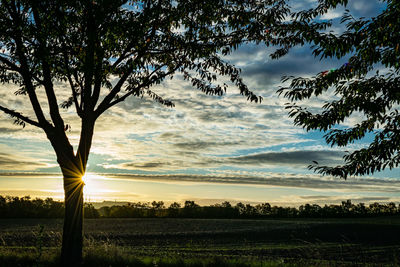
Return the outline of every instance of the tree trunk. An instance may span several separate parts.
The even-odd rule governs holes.
[[[61,253],[61,265],[67,267],[76,266],[80,266],[82,262],[83,236],[83,190],[84,184],[82,177],[85,173],[89,152],[91,147],[95,120],[89,117],[82,120],[81,136],[78,148],[75,155],[73,149],[65,133],[64,128],[46,132],[47,136],[51,143],[56,153],[58,162],[62,172],[63,176],[65,199],[65,212]]]
[[[64,176],[65,205],[65,212],[63,232],[61,256],[61,262],[63,266],[79,266],[82,261],[83,237],[83,188],[84,184],[81,177],[72,177]]]
[[[87,163],[92,141],[94,126],[94,120],[88,118],[82,119],[82,124],[80,140],[76,154],[74,154],[70,145],[66,147],[69,152],[65,152],[65,150],[58,155],[58,160],[63,174],[65,198],[65,211],[62,246],[61,253],[61,260],[62,266],[79,266],[82,262],[83,238],[83,190],[84,184],[82,177],[85,173]]]

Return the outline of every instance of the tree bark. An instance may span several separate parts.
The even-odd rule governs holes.
[[[61,265],[67,267],[76,266],[80,266],[82,260],[83,238],[83,191],[84,183],[82,179],[84,172],[82,165],[74,154],[72,147],[69,143],[65,135],[59,135],[55,142],[52,143],[57,155],[57,160],[60,166],[63,176],[64,191],[65,197],[64,204],[65,208],[61,255]]]
[[[73,151],[64,132],[62,133],[62,137],[65,141],[61,153],[58,153],[58,161],[62,170],[64,183],[65,201],[65,211],[62,246],[61,253],[61,260],[62,266],[79,266],[82,262],[83,238],[83,190],[84,184],[82,177],[85,173],[89,154],[92,142],[95,120],[88,116],[83,118],[81,128],[81,133],[80,140],[76,154],[74,155]]]
[[[64,175],[65,207],[65,212],[63,232],[61,256],[61,262],[62,266],[79,266],[82,261],[83,237],[83,188],[84,184],[81,176],[73,177]]]

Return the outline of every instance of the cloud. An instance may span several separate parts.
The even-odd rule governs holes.
[[[21,129],[12,128],[4,127],[0,127],[0,132],[3,136],[4,135],[12,134],[21,130]]]
[[[308,196],[300,196],[300,198],[310,202],[313,203],[317,203],[336,202],[343,201],[343,196],[334,196],[314,195],[310,195]],[[354,203],[376,202],[387,202],[391,200],[393,198],[389,197],[382,196],[362,197],[358,196],[356,197],[352,196],[351,201]]]
[[[0,170],[22,171],[27,170],[33,170],[39,168],[44,168],[53,167],[54,165],[41,161],[38,161],[37,159],[25,156],[19,155],[18,153],[12,154],[13,153],[8,153],[0,152]]]
[[[341,164],[343,153],[340,151],[330,151],[326,150],[312,151],[296,151],[268,152],[229,157],[214,155],[216,156],[204,155],[198,152],[202,150],[207,151],[208,146],[213,146],[213,149],[221,149],[225,146],[230,147],[229,143],[202,143],[179,143],[173,145],[188,152],[182,152],[171,153],[169,158],[142,157],[132,162],[125,162],[117,164],[104,163],[103,167],[107,169],[115,169],[124,170],[128,169],[133,170],[158,171],[167,170],[175,170],[193,168],[217,168],[223,166],[239,166],[272,167],[280,167],[284,166],[294,168],[304,168],[316,161],[322,165],[326,165]],[[222,153],[226,152],[226,150],[222,150]],[[185,155],[184,160],[182,153]]]
[[[220,142],[216,142],[196,141],[198,142],[192,141],[187,142],[175,143],[172,145],[179,149],[192,151],[195,150],[209,150],[210,148],[215,149],[215,148],[228,147],[238,145],[242,142],[231,142],[225,141],[227,142],[222,141]]]
[[[286,152],[269,152],[229,158],[227,161],[234,164],[255,165],[265,164],[282,165],[306,165],[312,163],[312,161],[316,161],[321,164],[333,164],[340,163],[343,155],[343,153],[338,151],[290,151]]]
[[[139,180],[155,181],[178,182],[212,183],[225,184],[252,185],[285,187],[294,188],[300,188],[328,192],[367,192],[396,194],[400,193],[400,180],[391,178],[350,178],[346,180],[333,177],[324,177],[316,175],[311,175],[283,173],[266,173],[262,176],[256,175],[195,175],[181,174],[161,175],[151,174],[147,175],[131,174],[108,174],[101,174],[108,179]],[[328,197],[323,195],[322,198]]]
[[[377,16],[382,9],[386,6],[386,2],[385,4],[384,1],[372,0],[352,0],[354,1],[350,1],[349,6],[350,11],[356,16],[359,17],[372,17]]]

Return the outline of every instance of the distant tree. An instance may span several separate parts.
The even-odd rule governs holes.
[[[250,204],[246,204],[243,212],[244,212],[245,215],[249,217],[253,217],[257,215],[257,211],[255,207],[254,207]]]
[[[230,202],[226,201],[225,200],[222,204],[221,202],[221,207],[226,208],[232,208],[232,204],[231,206]]]
[[[199,207],[199,205],[193,201],[187,200],[186,202],[185,200],[184,207],[186,209],[193,209]]]
[[[7,205],[6,198],[2,196],[0,196],[0,218],[4,217],[5,213],[6,215],[7,209]]]
[[[100,216],[99,211],[90,203],[86,203],[84,206],[84,217],[87,218],[99,218]]]
[[[361,18],[354,18],[348,11],[342,18],[341,23],[346,23],[346,30],[338,35],[332,31],[318,31],[317,28],[323,25],[329,26],[331,22],[321,22],[319,15],[323,14],[328,8],[334,8],[339,4],[347,4],[348,0],[330,1],[320,1],[318,8],[293,14],[294,21],[287,26],[277,31],[281,37],[285,36],[288,41],[287,47],[276,54],[276,58],[282,56],[288,52],[291,47],[308,43],[313,43],[313,54],[321,58],[336,58],[343,61],[336,69],[323,70],[315,76],[309,78],[295,77],[286,77],[284,81],[290,80],[289,86],[280,88],[279,92],[292,102],[287,105],[290,117],[294,117],[294,123],[308,130],[320,130],[326,132],[325,141],[332,146],[344,147],[372,133],[374,137],[367,147],[348,152],[344,156],[344,164],[337,166],[323,166],[316,164],[308,167],[319,173],[346,178],[350,175],[363,175],[397,167],[400,162],[400,115],[399,111],[400,97],[400,25],[399,21],[400,13],[400,1],[388,0],[383,1],[387,6],[379,15],[371,19]],[[324,104],[320,110],[311,110],[296,102],[329,93],[337,98]],[[362,121],[351,127],[339,126],[355,112],[361,112]]]
[[[171,217],[178,217],[181,206],[181,204],[177,202],[173,202],[173,204],[172,202],[168,208],[168,216]]]
[[[260,215],[264,215],[267,216],[271,214],[271,205],[268,203],[264,203],[260,204],[257,204],[256,207],[257,210]]]
[[[148,211],[149,215],[149,217],[163,217],[163,211],[165,208],[164,202],[162,201],[153,201],[151,204],[151,210]]]
[[[237,210],[239,215],[243,215],[245,212],[246,207],[245,206],[243,203],[239,202],[235,205],[234,209],[235,208]]]
[[[107,206],[102,206],[104,207],[100,207],[99,210],[98,210],[101,217],[110,217],[111,209],[111,208]]]
[[[181,204],[177,202],[172,202],[174,203],[171,203],[168,209],[177,209],[181,208]]]
[[[397,212],[397,208],[395,203],[393,202],[391,202],[386,205],[387,209],[387,213],[390,214],[396,214]]]
[[[83,183],[81,178],[85,172],[91,146],[96,120],[107,110],[131,96],[152,98],[159,103],[170,107],[174,106],[173,102],[162,97],[150,89],[178,72],[195,87],[210,95],[223,95],[228,85],[217,80],[220,76],[226,76],[248,100],[256,102],[262,101],[243,82],[239,69],[222,59],[245,42],[264,42],[277,45],[285,43],[283,39],[276,39],[268,29],[280,26],[290,13],[285,1],[233,0],[226,1],[218,0],[135,0],[131,1],[115,0],[43,0],[4,0],[0,6],[0,82],[17,84],[16,96],[26,97],[32,106],[34,118],[0,104],[0,110],[14,118],[16,124],[24,126],[28,124],[42,129],[54,149],[63,176],[65,196],[65,211],[61,260],[64,265],[75,266],[81,261],[82,253]],[[81,123],[79,144],[75,152],[67,136],[70,125],[61,117],[59,107],[68,108],[73,106]],[[55,89],[60,82],[66,84],[71,96],[62,100]],[[42,91],[46,99],[38,98]]]
[[[151,204],[153,209],[159,210],[160,209],[164,209],[165,207],[164,202],[162,201],[153,201]]]
[[[201,212],[200,206],[194,201],[186,200],[183,207],[183,216],[191,218],[196,217],[196,215],[200,210]]]
[[[382,206],[377,202],[375,202],[369,205],[369,213],[373,215],[379,215],[382,211]]]

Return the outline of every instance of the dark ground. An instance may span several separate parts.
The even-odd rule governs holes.
[[[86,249],[101,247],[107,251],[111,249],[140,257],[160,257],[207,258],[211,257],[238,258],[247,258],[253,260],[281,260],[285,262],[293,262],[301,260],[320,261],[342,265],[384,265],[395,266],[400,264],[400,217],[391,217],[348,219],[280,219],[262,220],[198,219],[86,219],[84,225]],[[24,251],[58,251],[61,241],[62,220],[54,219],[2,219],[0,223],[0,253]],[[44,226],[41,233],[40,225]]]

